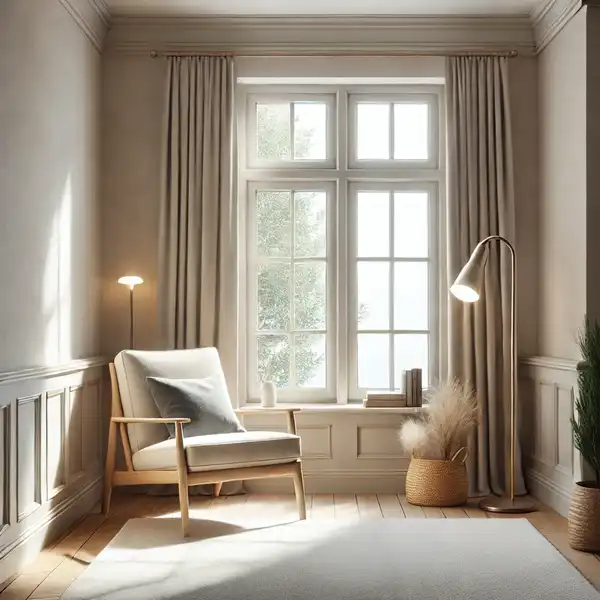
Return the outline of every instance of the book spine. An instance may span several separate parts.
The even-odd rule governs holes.
[[[412,377],[411,369],[404,371],[405,377],[405,384],[406,392],[407,406],[410,407],[414,406],[413,401]]]

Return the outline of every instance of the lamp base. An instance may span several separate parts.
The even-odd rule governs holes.
[[[514,514],[523,513],[529,513],[537,510],[533,502],[526,498],[518,497],[513,499],[504,497],[489,496],[480,501],[479,506],[481,509],[487,512],[502,513],[510,513]]]

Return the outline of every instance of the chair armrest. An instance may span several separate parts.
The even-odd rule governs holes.
[[[119,423],[131,423],[150,424],[154,423],[158,424],[179,423],[185,424],[191,422],[191,418],[140,418],[118,417],[111,417],[112,422]]]
[[[297,428],[296,424],[295,413],[302,411],[298,408],[293,408],[277,407],[273,408],[251,407],[243,407],[235,410],[236,413],[241,415],[248,414],[254,414],[277,413],[286,415],[287,431],[293,435],[297,435]]]

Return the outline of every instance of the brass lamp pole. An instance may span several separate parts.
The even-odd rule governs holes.
[[[133,298],[134,288],[135,286],[143,283],[143,279],[138,276],[130,275],[128,276],[124,276],[118,279],[119,284],[127,285],[130,290],[130,343],[129,348],[132,349],[134,348],[134,321]]]
[[[517,379],[516,356],[516,256],[515,247],[505,238],[498,235],[492,235],[479,242],[468,261],[461,271],[450,289],[453,295],[463,302],[473,303],[479,300],[483,283],[485,265],[487,261],[489,244],[494,241],[498,241],[509,249],[511,258],[511,298],[510,321],[510,493],[509,497],[492,496],[483,499],[479,505],[484,511],[503,513],[527,513],[535,510],[533,503],[525,498],[515,496],[516,423],[516,387]]]

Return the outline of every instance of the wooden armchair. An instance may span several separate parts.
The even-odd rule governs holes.
[[[146,382],[146,377],[189,378],[204,378],[222,372],[217,350],[213,347],[200,349],[165,351],[122,351],[109,366],[112,392],[112,405],[106,462],[103,510],[106,515],[109,510],[112,487],[122,485],[161,484],[178,484],[183,534],[188,535],[189,511],[188,486],[215,483],[215,495],[219,495],[222,482],[273,477],[292,477],[300,519],[306,519],[305,495],[301,462],[300,440],[296,433],[295,413],[294,409],[266,409],[275,412],[286,412],[288,433],[257,431],[184,437],[183,426],[189,418],[161,418]],[[117,429],[119,429],[125,460],[126,470],[116,470]],[[170,439],[166,423],[175,424],[175,439]],[[247,414],[258,409],[241,409],[238,413]]]

